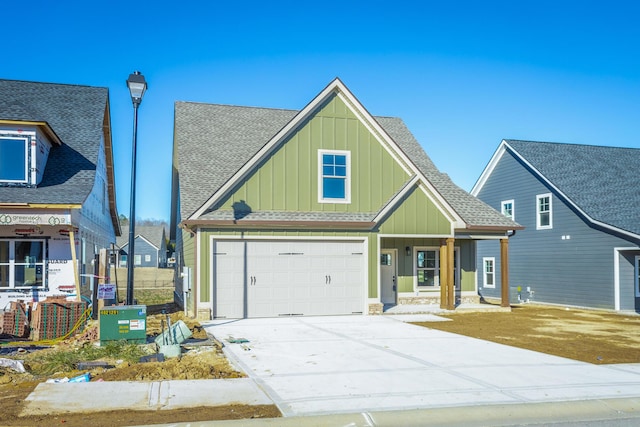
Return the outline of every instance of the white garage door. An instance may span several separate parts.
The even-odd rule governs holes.
[[[214,300],[213,305],[214,318],[270,317],[298,315],[332,315],[362,313],[364,305],[364,265],[363,242],[340,241],[213,241]]]

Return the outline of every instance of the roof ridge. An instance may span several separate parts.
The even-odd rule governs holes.
[[[512,142],[521,143],[544,144],[560,146],[590,147],[597,148],[615,149],[632,150],[640,150],[640,148],[632,147],[611,146],[590,144],[572,143],[561,142],[543,141],[526,140],[516,139],[503,139],[508,143],[514,143]]]

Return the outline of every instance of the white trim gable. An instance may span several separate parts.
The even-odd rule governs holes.
[[[477,198],[479,193],[490,176],[492,175],[493,171],[499,162],[506,151],[506,147],[510,147],[505,140],[502,140],[498,148],[493,155],[477,181],[471,191],[470,194]]]
[[[255,166],[263,159],[279,147],[282,142],[298,129],[299,125],[315,113],[320,106],[331,96],[335,94],[345,103],[362,123],[376,138],[381,144],[406,172],[411,177],[417,176],[427,190],[426,194],[433,198],[437,205],[448,218],[453,218],[454,228],[465,228],[466,224],[462,219],[426,178],[417,167],[404,153],[397,144],[368,112],[364,107],[348,89],[339,78],[336,78],[326,87],[273,137],[196,211],[189,216],[188,220],[194,220],[205,214],[209,207],[220,201],[224,197],[233,189],[235,185],[251,173]]]
[[[605,229],[638,239],[640,235],[610,225],[594,219],[587,214],[565,194],[519,153],[518,151],[508,144],[506,140],[503,140],[483,171],[478,180],[472,189],[470,194],[477,197],[488,179],[499,162],[507,150],[528,167],[536,177],[537,177],[553,191],[550,192],[559,195],[560,200],[566,202],[591,223],[599,226]]]

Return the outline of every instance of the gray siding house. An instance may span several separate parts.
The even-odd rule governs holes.
[[[134,263],[135,267],[155,267],[164,268],[167,264],[167,245],[166,232],[164,226],[140,226],[136,225],[135,230],[134,257]],[[119,258],[118,267],[126,267],[128,258],[128,247],[129,231],[127,226],[126,232],[118,238]]]
[[[510,236],[510,258],[509,281],[512,302],[525,301],[624,311],[640,311],[640,194],[637,171],[640,160],[640,149],[510,140],[503,140],[474,187],[471,193],[526,228]],[[500,296],[500,258],[497,243],[482,240],[477,246],[478,278],[479,293],[488,298]]]

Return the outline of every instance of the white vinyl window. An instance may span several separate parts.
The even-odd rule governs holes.
[[[4,136],[0,137],[0,182],[11,184],[27,184],[29,180],[29,138],[14,136]]]
[[[350,151],[340,151],[318,150],[318,199],[320,203],[350,203]]]
[[[483,257],[483,281],[484,287],[489,288],[495,288],[495,257]]]
[[[437,289],[441,286],[440,279],[440,249],[436,247],[432,248],[424,247],[417,247],[413,249],[414,257],[414,267],[417,290]],[[460,289],[460,264],[459,260],[460,254],[460,247],[454,247],[454,285],[456,289]]]
[[[550,229],[553,227],[552,220],[552,195],[549,193],[536,196],[536,229]]]
[[[515,220],[515,206],[513,198],[512,200],[506,200],[501,202],[501,211],[503,215],[513,220]]]
[[[45,251],[45,240],[0,240],[0,289],[23,288],[44,287],[44,281],[45,261],[44,257]]]

